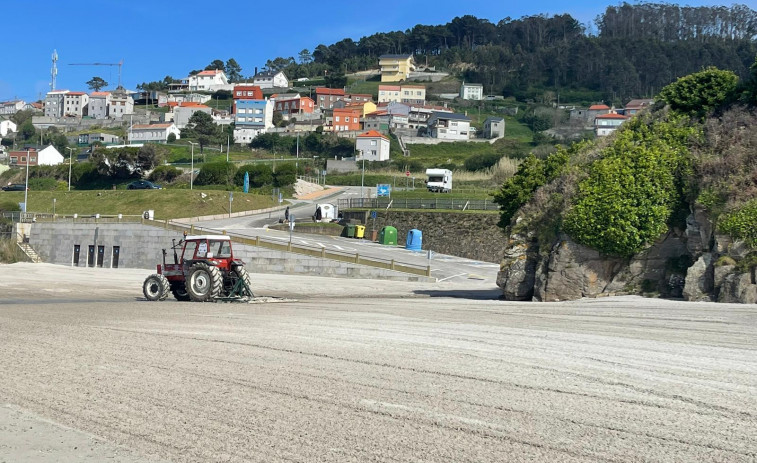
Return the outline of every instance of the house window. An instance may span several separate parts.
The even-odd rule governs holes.
[[[377,141],[375,140],[371,140],[370,144],[373,146],[377,145]]]
[[[345,122],[350,122],[350,117],[345,117]]]
[[[241,96],[242,94],[242,92],[241,91],[237,91],[236,94],[237,96]]]
[[[338,122],[340,121],[340,116],[335,116],[335,121]]]

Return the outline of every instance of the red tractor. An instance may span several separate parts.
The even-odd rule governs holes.
[[[177,243],[173,240],[173,264],[166,263],[167,252],[163,248],[163,264],[157,266],[157,273],[146,278],[143,285],[144,296],[151,301],[166,300],[169,290],[178,301],[210,302],[217,300],[235,300],[253,296],[250,286],[250,277],[244,266],[244,262],[233,257],[230,237],[223,235],[208,235],[186,236]],[[181,249],[181,259],[177,253],[177,249]]]

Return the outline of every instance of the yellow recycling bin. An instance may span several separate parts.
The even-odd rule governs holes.
[[[363,239],[364,238],[365,230],[365,226],[363,225],[356,225],[355,228],[355,238]]]

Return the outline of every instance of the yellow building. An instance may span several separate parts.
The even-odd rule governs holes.
[[[415,71],[415,68],[412,54],[408,54],[404,55],[400,54],[388,54],[379,56],[379,64],[381,71],[381,82],[398,82],[408,79],[410,72]]]

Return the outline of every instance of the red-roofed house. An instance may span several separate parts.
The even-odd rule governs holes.
[[[630,101],[625,105],[624,110],[624,115],[630,116],[636,114],[640,111],[651,106],[654,102],[654,99],[635,99]]]
[[[357,136],[356,143],[356,150],[361,154],[355,159],[360,160],[364,159],[368,161],[387,161],[390,157],[390,143],[389,138],[377,131],[371,130]]]
[[[356,131],[361,129],[360,119],[361,117],[361,113],[360,109],[340,108],[334,108],[333,112],[331,130],[335,132],[350,131]]]
[[[180,130],[172,123],[162,123],[158,124],[138,124],[131,127],[128,134],[128,138],[129,144],[136,143],[167,143],[168,136],[172,133],[179,139],[180,137]]]
[[[64,101],[63,105],[64,109],[63,114],[65,116],[82,117],[88,114],[88,110],[89,96],[83,92],[67,92],[64,97]]]
[[[208,91],[210,92],[220,90],[232,90],[234,85],[230,85],[224,71],[220,70],[206,70],[198,73],[187,78],[188,84],[188,89],[191,91]]]
[[[607,114],[612,112],[612,110],[609,106],[602,104],[595,104],[586,109],[575,108],[570,111],[570,119],[576,121],[582,121],[588,124],[593,124],[595,119],[598,115]]]
[[[334,103],[341,100],[345,99],[345,93],[343,89],[333,89],[325,87],[316,87],[316,96],[315,103],[318,108],[322,109],[331,109],[334,107]]]
[[[106,119],[108,116],[108,107],[111,97],[111,92],[106,91],[91,92],[89,96],[88,115],[95,119]]]
[[[625,121],[629,119],[629,116],[622,115],[614,113],[607,114],[603,114],[596,116],[594,122],[595,132],[597,136],[606,136],[612,133],[620,127]]]
[[[285,114],[312,113],[314,110],[314,100],[308,97],[298,96],[298,97],[286,99],[275,98],[275,110]]]

